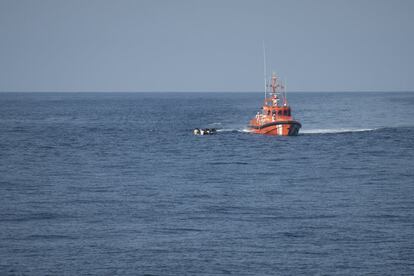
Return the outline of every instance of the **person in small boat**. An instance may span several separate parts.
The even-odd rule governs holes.
[[[197,128],[193,130],[193,134],[196,135],[212,135],[217,133],[216,129],[212,128],[211,130],[210,128],[202,129]]]

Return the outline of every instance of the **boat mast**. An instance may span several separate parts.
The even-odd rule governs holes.
[[[264,66],[264,98],[266,101],[267,94],[266,96],[267,92],[267,82],[266,77],[267,79],[266,72],[266,58],[265,43],[263,39],[263,50]]]

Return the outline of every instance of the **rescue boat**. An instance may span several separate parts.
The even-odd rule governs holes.
[[[257,112],[256,116],[249,122],[249,128],[252,133],[269,135],[288,136],[293,136],[298,135],[301,124],[292,118],[292,112],[287,100],[285,86],[280,83],[275,73],[273,73],[271,79],[270,86],[265,79],[265,97],[263,107],[261,108],[261,112]],[[269,92],[267,92],[267,88],[271,88]]]

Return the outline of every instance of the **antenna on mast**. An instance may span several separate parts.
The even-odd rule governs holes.
[[[267,75],[266,70],[266,54],[265,43],[263,39],[263,50],[264,66],[264,97],[266,101],[267,87],[267,79],[266,81],[267,76],[265,75]]]
[[[283,95],[283,105],[285,106],[287,105],[286,90],[286,78],[283,78],[283,84],[282,82],[283,91],[282,89]]]

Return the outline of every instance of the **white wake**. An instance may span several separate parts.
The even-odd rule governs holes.
[[[224,128],[222,129],[217,129],[217,132],[235,132],[248,133],[251,131],[247,128]]]
[[[376,130],[376,128],[333,128],[331,129],[310,129],[300,130],[299,133],[306,134],[320,134],[339,133],[360,132],[364,132]]]

